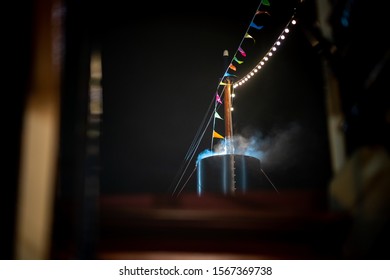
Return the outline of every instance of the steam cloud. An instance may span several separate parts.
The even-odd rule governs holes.
[[[302,128],[297,123],[293,123],[284,128],[279,128],[272,130],[265,138],[261,132],[257,131],[245,132],[249,136],[239,135],[234,135],[232,141],[234,145],[234,154],[241,154],[258,158],[261,162],[262,166],[265,166],[268,171],[276,168],[281,169],[285,169],[298,162],[302,150],[303,141],[304,137],[308,138],[308,135],[304,135]],[[225,140],[222,140],[214,146],[214,150],[205,150],[198,155],[197,161],[209,156],[226,154]]]

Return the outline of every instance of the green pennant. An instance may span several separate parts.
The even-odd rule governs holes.
[[[261,3],[266,6],[270,6],[270,4],[268,0],[262,0],[262,2]]]

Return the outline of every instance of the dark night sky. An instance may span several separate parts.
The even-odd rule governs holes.
[[[102,127],[102,193],[157,192],[168,192],[174,178],[180,167],[214,95],[220,79],[225,70],[222,55],[225,48],[232,54],[236,51],[259,5],[258,1],[239,2],[226,4],[226,1],[214,1],[212,7],[205,1],[177,4],[164,2],[151,5],[141,3],[139,8],[130,10],[121,2],[104,1],[103,10],[103,24],[102,41],[104,109]],[[258,135],[269,155],[261,164],[278,188],[321,188],[327,185],[330,175],[328,145],[320,57],[310,45],[298,24],[288,37],[285,43],[261,72],[244,86],[237,89],[234,107],[233,122],[235,134],[248,136]],[[245,39],[243,45],[248,54],[243,64],[236,68],[239,77],[254,67],[276,39],[292,15],[297,2],[293,0],[271,1],[270,7],[261,6],[261,10],[268,10],[272,16],[261,15],[255,18],[258,23],[265,26],[262,30],[248,29],[256,41]],[[210,147],[211,126],[206,132],[197,154]],[[194,183],[194,176],[189,183],[189,189]],[[188,169],[194,169],[195,160]]]

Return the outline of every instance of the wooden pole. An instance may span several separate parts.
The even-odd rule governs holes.
[[[232,139],[233,135],[232,117],[231,110],[232,105],[231,100],[231,84],[230,79],[227,78],[226,81],[227,85],[225,86],[224,93],[224,108],[225,128],[225,139],[227,143]]]
[[[228,188],[231,195],[235,193],[235,183],[234,160],[234,156],[233,135],[232,115],[231,110],[232,105],[231,98],[231,81],[227,77],[226,81],[227,85],[225,86],[224,93],[224,106],[225,128],[225,144],[226,152],[229,156],[228,179]]]

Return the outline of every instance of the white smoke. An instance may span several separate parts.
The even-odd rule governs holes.
[[[267,170],[280,169],[287,169],[293,165],[297,164],[305,147],[302,147],[302,143],[308,142],[304,140],[306,136],[306,140],[310,138],[310,136],[303,133],[303,129],[297,123],[291,123],[287,127],[274,129],[265,138],[261,139],[261,150],[263,151],[264,155],[262,159],[262,164]]]
[[[244,130],[244,133],[234,135],[232,141],[234,145],[234,154],[241,154],[258,158],[267,170],[276,169],[286,169],[297,163],[302,151],[302,143],[303,137],[307,137],[303,132],[302,128],[297,123],[292,123],[282,128],[275,128],[265,136],[259,131],[248,129]],[[214,147],[213,151],[206,150],[199,154],[198,161],[206,157],[216,155],[226,154],[226,143],[224,140],[220,140]]]

